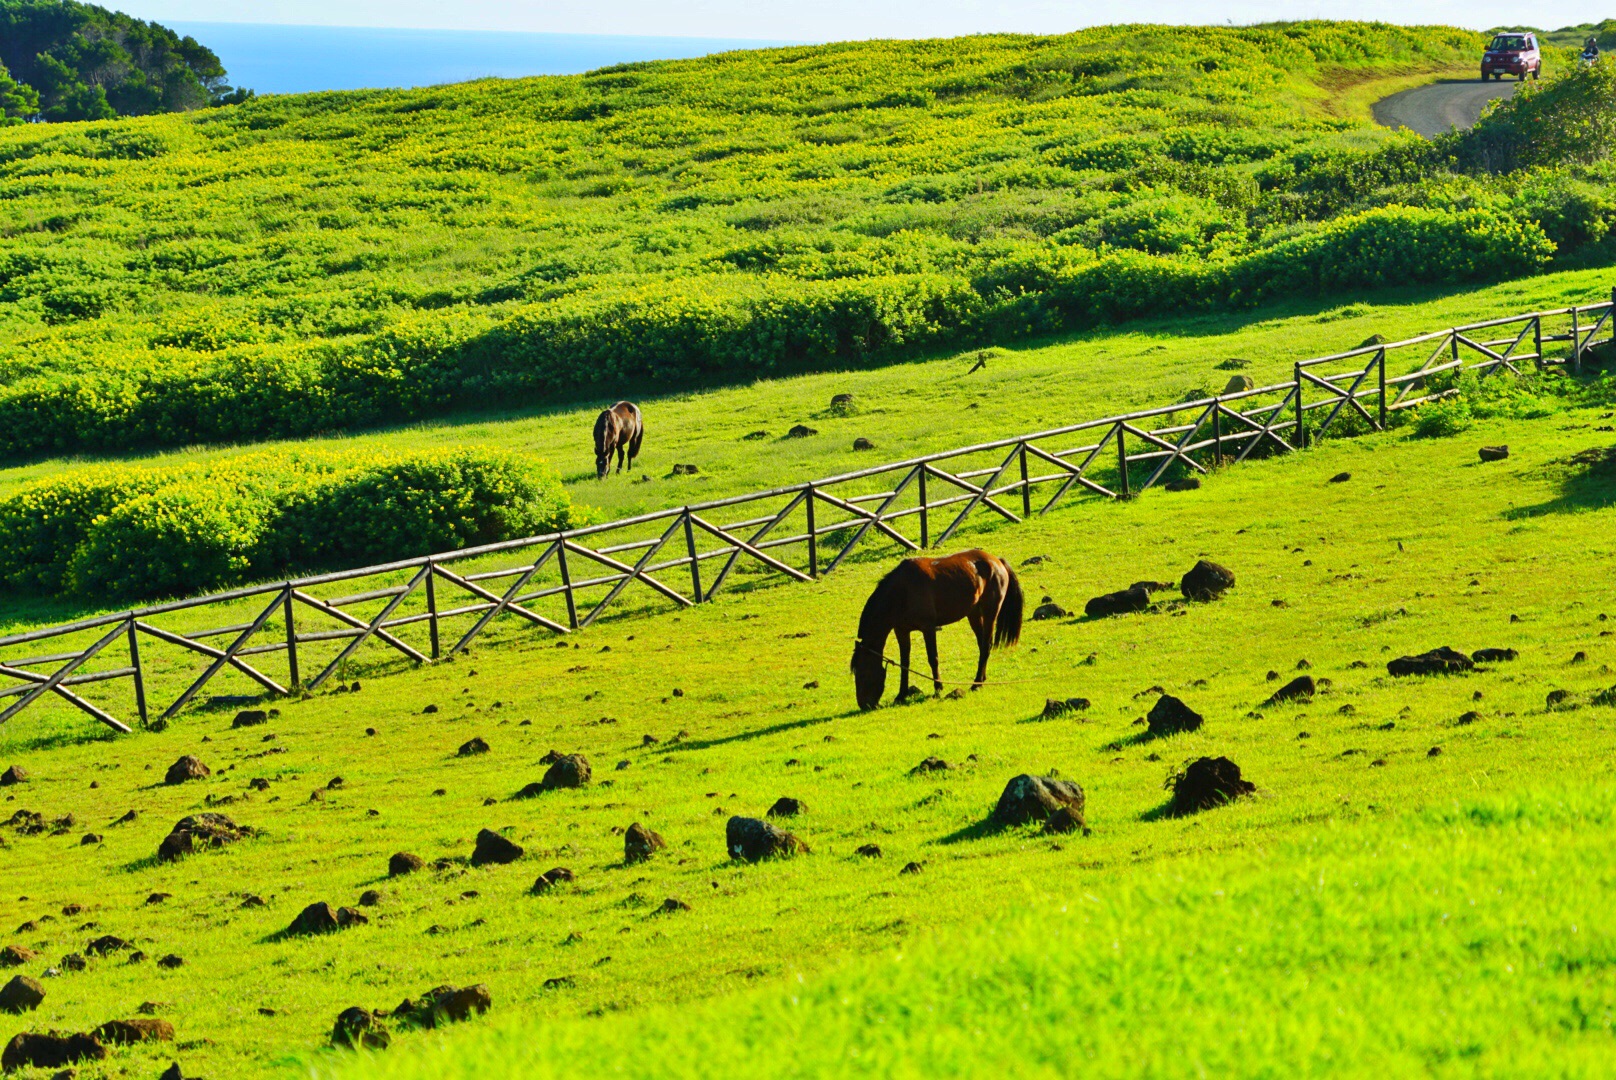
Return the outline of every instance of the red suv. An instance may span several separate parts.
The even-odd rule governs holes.
[[[1488,46],[1481,61],[1480,76],[1483,82],[1491,76],[1496,81],[1506,73],[1512,74],[1524,82],[1528,75],[1535,79],[1540,78],[1541,56],[1535,34],[1523,32],[1499,33]]]

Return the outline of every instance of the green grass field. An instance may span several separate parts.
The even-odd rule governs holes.
[[[858,606],[890,558],[857,561],[818,584],[749,590],[684,613],[610,620],[569,647],[506,626],[468,656],[415,671],[381,659],[352,669],[363,689],[286,704],[268,727],[231,731],[231,709],[193,710],[163,732],[110,741],[50,710],[8,723],[2,752],[33,778],[6,791],[9,808],[75,818],[69,833],[28,837],[7,828],[0,882],[12,942],[40,951],[33,974],[106,932],[186,963],[172,971],[110,957],[45,981],[46,1005],[9,1027],[84,1029],[153,1001],[179,1032],[176,1048],[124,1050],[79,1075],[141,1075],[178,1056],[189,1074],[487,1075],[509,1070],[689,1074],[713,1061],[755,1073],[1061,1071],[1078,1059],[1108,1073],[1181,1073],[1189,1062],[1245,1075],[1374,1070],[1592,1075],[1611,1044],[1607,870],[1613,712],[1589,699],[1611,683],[1609,478],[1564,463],[1574,452],[1611,443],[1599,406],[1537,419],[1484,421],[1457,438],[1420,440],[1401,430],[1219,472],[1198,492],[1065,507],[1036,522],[962,535],[1022,564],[1027,590],[1069,606],[1142,577],[1175,578],[1203,555],[1232,567],[1240,583],[1223,601],[1104,621],[1030,622],[1019,649],[996,656],[988,689],[965,698],[857,714],[845,668]],[[494,1014],[445,1034],[402,1034],[375,1063],[322,1049],[337,1011],[354,1004],[388,1008],[437,984],[488,984]],[[1016,773],[1056,770],[1086,788],[1092,834],[1058,839],[981,827],[1003,784]],[[1164,777],[1198,754],[1229,755],[1259,787],[1255,798],[1186,819],[1161,818]],[[783,794],[809,805],[793,827],[814,850],[795,860],[744,868],[724,857],[726,815],[760,813]],[[156,866],[155,848],[177,818],[230,798],[217,808],[263,833],[222,851]],[[1439,645],[1518,648],[1520,660],[1465,677],[1392,680],[1385,659]],[[464,859],[479,828],[501,829],[529,851],[516,865],[385,878],[390,853]],[[370,887],[383,893],[368,925],[307,941],[275,937],[308,902],[351,904]],[[549,749],[587,754],[596,774],[590,787],[512,802]],[[1208,716],[1201,732],[1149,743],[1135,725],[1159,684]],[[1333,687],[1306,707],[1259,705],[1303,659]],[[624,867],[620,830],[637,820],[665,835],[670,848],[647,864]],[[1175,382],[1225,350],[1192,335],[1156,382]],[[167,788],[161,772],[187,752],[215,768],[213,779]],[[944,678],[969,671],[966,630],[943,632]],[[1038,720],[1045,698],[1090,697],[1080,719]],[[536,875],[561,864],[578,880],[545,897],[527,894]],[[1572,282],[1541,278],[1505,299],[1528,306]],[[793,382],[768,417],[824,394]],[[1476,444],[1509,442],[1510,461],[1480,466]],[[946,774],[910,775],[928,754],[954,764]],[[455,748],[477,735],[492,751],[462,760]],[[692,910],[661,914],[669,896]]]

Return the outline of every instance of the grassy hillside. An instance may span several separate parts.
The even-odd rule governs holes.
[[[1073,329],[1162,309],[1237,308],[1265,296],[1321,293],[1355,285],[1469,280],[1529,273],[1548,259],[1586,259],[1607,228],[1602,166],[1497,179],[1447,173],[1418,141],[1372,128],[1349,101],[1354,87],[1470,65],[1481,38],[1452,29],[1305,23],[1246,28],[1113,27],[1048,38],[1002,36],[779,49],[611,69],[584,76],[266,99],[201,115],[0,132],[0,454],[16,456],[306,434],[519,399],[536,401],[903,358],[922,351]]]
[[[487,983],[496,1012],[407,1069],[440,1074],[523,1060],[529,1045],[594,1048],[554,1063],[677,1072],[669,1056],[597,1057],[635,1019],[637,1039],[667,1028],[665,1008],[751,987],[756,995],[706,1007],[669,1043],[737,1061],[791,995],[824,1038],[798,1051],[777,1044],[758,1071],[832,1071],[851,1045],[874,1063],[932,1053],[964,1067],[1042,1016],[1078,1011],[1085,1021],[1047,1026],[1033,1051],[1044,1060],[1086,1051],[1108,1069],[1174,1069],[1162,1023],[1135,1030],[1146,1004],[1191,1034],[1209,1067],[1256,1074],[1278,1060],[1312,1072],[1350,1052],[1349,1066],[1576,1073],[1607,1040],[1609,938],[1590,914],[1610,905],[1610,882],[1586,853],[1605,842],[1613,714],[1592,699],[1611,683],[1610,476],[1568,460],[1611,441],[1597,407],[1532,420],[1486,420],[1457,439],[1418,439],[1398,431],[1219,473],[1198,492],[1073,506],[1031,524],[966,535],[1023,565],[1027,589],[1069,605],[1140,577],[1173,578],[1203,554],[1233,567],[1240,583],[1224,601],[1113,620],[1029,623],[1021,648],[994,659],[989,689],[960,700],[854,713],[845,667],[856,611],[888,558],[858,562],[821,583],[736,594],[683,614],[604,623],[563,650],[508,626],[473,656],[411,672],[381,660],[352,670],[362,689],[283,705],[267,727],[231,730],[232,709],[203,710],[113,745],[57,712],[24,715],[0,732],[3,759],[30,771],[9,805],[75,821],[62,835],[5,832],[0,889],[37,972],[106,932],[186,963],[171,971],[110,956],[46,982],[46,1007],[9,1027],[87,1028],[149,1002],[178,1029],[178,1048],[120,1051],[103,1071],[151,1071],[174,1055],[200,1075],[271,1075],[318,1051],[339,1009],[386,1006],[442,983]],[[1088,790],[1090,835],[1057,839],[981,826],[1008,777],[1056,769]],[[1196,754],[1228,754],[1259,787],[1256,798],[1183,820],[1161,817],[1165,776]],[[814,851],[783,864],[733,866],[722,849],[727,814],[758,814],[784,794],[810,808],[792,824]],[[175,819],[211,807],[264,832],[225,849],[158,866],[151,856]],[[1521,659],[1461,678],[1389,679],[1386,658],[1441,645],[1518,648]],[[392,852],[463,860],[479,828],[501,829],[530,853],[515,865],[385,877]],[[314,940],[276,937],[306,903],[350,904],[368,888],[382,893],[368,924]],[[513,801],[550,749],[588,754],[596,777],[588,788]],[[1187,698],[1209,721],[1199,733],[1150,742],[1138,735],[1156,685]],[[1333,685],[1310,705],[1261,704],[1303,661]],[[667,837],[668,852],[625,868],[619,831],[638,819]],[[157,781],[180,754],[199,754],[215,776],[175,788]],[[1080,695],[1094,704],[1074,719],[1038,720],[1045,698]],[[967,670],[966,631],[943,632],[945,679]],[[548,896],[527,895],[535,875],[561,864],[578,880]],[[920,1028],[885,1002],[936,1002],[942,1024]],[[952,1025],[965,1012],[986,1032],[1003,1012],[1021,1016],[984,1042]],[[385,1066],[440,1037],[399,1034]],[[1475,444],[1509,442],[1508,463],[1478,465]],[[886,957],[915,943],[920,964],[896,974]],[[940,775],[909,772],[930,754],[956,766]],[[1307,1004],[1282,1021],[1262,1019],[1279,1002]],[[456,756],[475,735],[491,752]],[[982,977],[960,997],[961,969]],[[659,913],[668,896],[692,910]]]

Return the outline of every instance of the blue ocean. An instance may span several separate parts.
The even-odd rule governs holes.
[[[578,73],[630,61],[688,58],[737,49],[766,47],[786,42],[735,39],[359,28],[191,22],[166,22],[175,31],[195,38],[218,54],[228,72],[230,84],[266,94],[348,89],[428,86],[491,76],[504,77]]]

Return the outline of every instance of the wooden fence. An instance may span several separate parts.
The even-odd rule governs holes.
[[[909,459],[845,474],[547,535],[218,593],[0,637],[0,703],[0,723],[53,698],[122,733],[131,727],[82,693],[91,684],[129,680],[134,715],[143,726],[152,721],[154,691],[171,697],[160,714],[171,718],[221,675],[257,697],[320,689],[367,645],[420,664],[462,651],[498,621],[517,620],[562,636],[591,625],[633,585],[680,608],[702,603],[738,581],[777,576],[807,582],[835,569],[861,544],[884,543],[910,553],[945,543],[975,514],[1018,523],[1073,494],[1126,498],[1160,483],[1170,472],[1205,473],[1211,465],[1299,449],[1333,431],[1385,429],[1393,413],[1458,391],[1431,387],[1437,377],[1471,370],[1481,377],[1564,364],[1579,372],[1588,346],[1616,336],[1613,302],[1512,316],[1298,362],[1290,380]],[[1548,358],[1546,344],[1569,342],[1565,356]],[[50,642],[56,651],[14,657]]]

